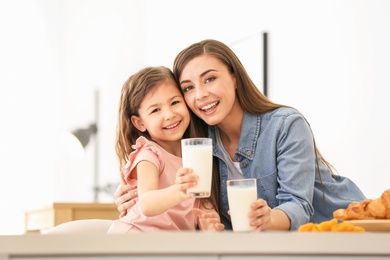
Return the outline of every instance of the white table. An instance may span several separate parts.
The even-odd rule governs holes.
[[[100,260],[104,259],[117,260],[127,259],[152,260],[182,259],[189,260],[197,259],[206,260],[243,260],[266,259],[278,260],[283,259],[373,259],[390,259],[390,233],[309,233],[287,232],[237,233],[227,231],[219,233],[187,232],[149,232],[118,235],[94,234],[75,234],[49,235],[29,234],[17,236],[0,236],[0,260],[19,259],[17,260],[38,259],[50,260],[59,259],[95,259]]]

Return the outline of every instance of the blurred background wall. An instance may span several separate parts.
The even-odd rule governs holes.
[[[2,123],[0,129],[0,204],[2,208],[0,218],[0,235],[23,233],[24,211],[56,202],[93,202],[93,159],[94,141],[88,146],[83,157],[77,159],[64,149],[58,133],[87,125],[95,120],[94,105],[94,91],[99,90],[99,184],[118,184],[118,168],[114,148],[116,117],[119,95],[123,82],[133,73],[144,66],[163,65],[171,67],[176,54],[191,43],[208,38],[220,40],[231,46],[262,90],[262,34],[267,31],[269,40],[269,86],[268,95],[273,101],[296,107],[306,116],[312,127],[319,147],[323,154],[337,169],[340,174],[350,177],[359,185],[368,197],[375,198],[390,186],[390,166],[388,162],[390,140],[387,119],[390,96],[390,81],[388,70],[390,66],[390,2],[385,0],[277,0],[240,0],[189,1],[177,0],[15,0],[0,2],[0,116]],[[113,202],[113,194],[103,192],[99,197],[99,202]]]

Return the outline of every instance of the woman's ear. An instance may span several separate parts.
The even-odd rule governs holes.
[[[131,121],[133,124],[139,131],[144,132],[146,131],[146,128],[143,123],[142,119],[138,117],[133,115],[132,117],[131,115]]]
[[[232,74],[235,87],[236,90],[237,88],[236,78],[234,74]]]

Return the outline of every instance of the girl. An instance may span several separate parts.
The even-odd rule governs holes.
[[[119,108],[116,142],[116,151],[122,173],[122,182],[138,187],[138,201],[136,205],[128,210],[120,219],[114,221],[107,233],[124,233],[132,231],[151,230],[194,230],[198,227],[204,230],[223,230],[217,211],[217,206],[215,187],[210,198],[201,200],[185,194],[186,189],[196,185],[196,176],[192,174],[190,169],[182,168],[181,151],[181,138],[204,135],[202,128],[196,129],[191,122],[190,114],[172,73],[167,67],[148,67],[132,75],[125,83],[122,89]]]

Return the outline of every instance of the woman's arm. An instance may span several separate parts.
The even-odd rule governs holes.
[[[250,224],[256,227],[256,231],[269,230],[290,230],[290,221],[287,215],[284,211],[277,209],[271,209],[268,205],[266,201],[262,199],[259,199],[253,203],[252,203],[251,207],[253,211],[249,213],[248,217],[253,219]]]
[[[132,185],[128,184],[123,184],[121,183],[114,194],[115,200],[115,204],[117,205],[117,209],[119,212],[119,218],[125,216],[128,209],[135,205],[137,196],[138,196],[137,186]]]

